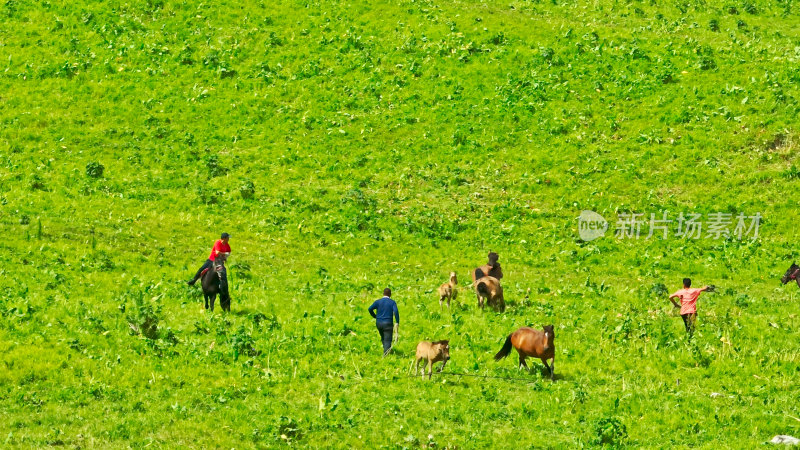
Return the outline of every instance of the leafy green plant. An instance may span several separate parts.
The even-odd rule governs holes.
[[[597,421],[594,428],[595,432],[595,438],[594,443],[601,445],[619,446],[625,443],[628,436],[626,426],[617,417],[604,417]]]
[[[145,337],[156,350],[160,350],[158,341],[173,344],[177,343],[177,337],[171,329],[160,326],[162,314],[162,306],[160,302],[160,295],[155,295],[158,285],[142,284],[134,279],[129,288],[121,297],[120,311],[127,312],[125,318],[127,322],[130,334]],[[126,305],[129,300],[132,304],[130,306]]]
[[[664,283],[654,283],[651,287],[649,291],[650,296],[657,298],[663,298],[669,295],[669,291],[667,287]]]
[[[789,180],[800,179],[800,169],[799,169],[793,164],[790,168],[783,172],[783,176]]]
[[[234,356],[234,360],[238,360],[240,355],[244,355],[250,357],[257,356],[261,351],[256,350],[254,346],[255,341],[249,331],[242,326],[241,325],[237,331],[230,335],[230,344],[232,348]]]
[[[734,301],[734,303],[737,307],[744,308],[750,306],[750,299],[748,294],[739,294]]]
[[[280,416],[277,422],[277,427],[278,439],[291,443],[302,439],[303,435],[303,432],[298,421],[291,417],[285,416]]]
[[[206,158],[206,165],[208,172],[209,178],[212,178],[224,175],[227,171],[227,168],[223,167],[220,162],[218,155],[212,155]]]
[[[104,167],[100,162],[92,161],[86,164],[86,176],[93,178],[102,178],[104,171]]]
[[[35,190],[43,191],[47,191],[48,189],[46,184],[43,178],[38,174],[34,174],[30,176],[28,184],[28,188],[32,191],[37,191]]]
[[[255,185],[252,180],[243,180],[239,188],[239,192],[243,199],[248,200],[253,199],[255,195],[256,190]]]

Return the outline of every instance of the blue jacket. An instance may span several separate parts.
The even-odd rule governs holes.
[[[388,297],[384,297],[377,300],[368,308],[369,313],[376,319],[376,322],[392,322],[392,316],[394,315],[396,322],[399,323],[399,313],[395,301]],[[375,312],[377,309],[377,315]]]

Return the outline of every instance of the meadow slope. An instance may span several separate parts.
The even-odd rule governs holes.
[[[380,5],[362,1],[190,2],[147,0],[86,2],[9,0],[0,5],[0,246],[5,258],[0,277],[0,436],[4,447],[274,447],[589,447],[593,446],[751,448],[780,433],[800,436],[798,288],[778,281],[798,253],[798,100],[800,96],[800,15],[793,1],[532,1],[488,2],[407,0]],[[588,242],[578,239],[578,217],[582,210],[595,210],[614,226],[621,213],[762,215],[759,235],[725,239],[643,238],[606,237]],[[515,356],[497,363],[491,358],[514,328],[556,325],[556,381],[516,370]],[[200,290],[185,285],[222,231],[231,233],[232,314],[203,312]],[[507,312],[480,311],[466,282],[490,249],[501,254]],[[366,309],[386,285],[392,287],[401,313],[401,337],[393,355],[381,359],[378,335]],[[690,342],[666,297],[685,276],[720,289],[700,298],[698,332]],[[451,339],[450,374],[425,381],[406,377],[416,341]],[[461,282],[458,305],[441,312],[434,290],[455,270]]]

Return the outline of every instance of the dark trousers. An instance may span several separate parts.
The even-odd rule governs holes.
[[[695,321],[698,313],[689,313],[685,314],[680,314],[684,322],[687,334],[693,334],[695,327]]]
[[[209,259],[207,259],[198,271],[190,282],[192,284],[193,284],[200,278],[203,271],[207,268],[210,270],[213,266],[213,261]]]
[[[390,350],[392,345],[393,329],[393,322],[377,322],[376,325],[381,337],[382,343],[383,345],[384,355],[388,354],[389,350]]]

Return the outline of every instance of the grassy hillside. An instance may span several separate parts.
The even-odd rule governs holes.
[[[381,6],[364,2],[93,2],[7,0],[0,7],[0,203],[5,263],[0,271],[0,440],[8,447],[269,447],[288,444],[312,447],[559,447],[594,446],[751,448],[778,434],[800,435],[797,287],[778,284],[783,272],[798,255],[798,100],[800,96],[800,17],[793,1],[664,2],[614,1],[513,1],[504,3],[403,1]],[[763,215],[758,239],[643,239],[604,238],[586,243],[577,237],[580,211],[595,210],[615,226],[620,213]],[[221,231],[231,232],[232,314],[204,313],[199,289],[185,286]],[[556,325],[556,379],[516,371],[515,356],[497,363],[491,358],[517,326]],[[481,312],[467,284],[471,269],[484,262],[488,250],[500,252],[508,311]],[[429,382],[406,377],[417,340],[451,339],[452,373]],[[401,337],[394,354],[382,359],[377,331],[365,308],[390,285],[401,313]],[[700,298],[698,332],[690,342],[666,297],[686,277],[721,288]],[[462,281],[457,307],[440,312],[435,290],[453,269]]]

